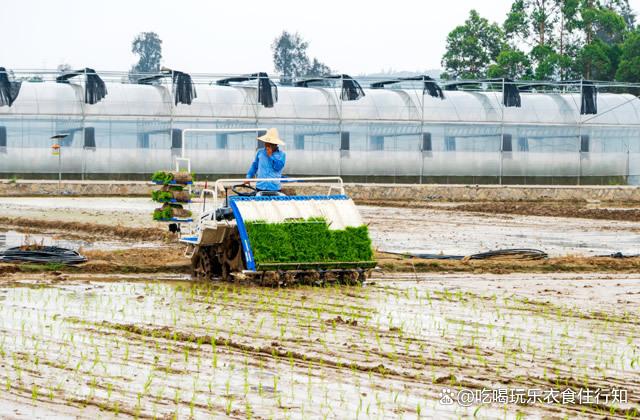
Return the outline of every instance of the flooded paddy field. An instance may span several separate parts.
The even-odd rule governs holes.
[[[436,203],[428,208],[390,207],[387,202],[383,206],[363,205],[358,207],[370,230],[375,247],[381,251],[466,255],[502,248],[538,248],[555,257],[570,255],[592,256],[612,254],[618,252],[628,255],[640,255],[640,220],[621,216],[618,220],[576,217],[576,212],[562,207],[552,216],[527,214],[527,206],[523,205],[523,214],[513,214],[511,207],[505,206],[505,213],[500,213],[495,203],[479,204],[469,210],[452,210],[450,203]],[[129,240],[163,240],[166,227],[151,220],[151,214],[156,205],[147,198],[62,197],[32,197],[18,198],[0,197],[0,225],[10,225],[16,230],[27,228],[38,230],[63,226],[72,235],[78,231],[91,232],[93,226],[121,227],[118,238],[127,235]],[[110,233],[98,230],[92,240],[103,239],[101,235]],[[196,202],[191,208],[197,215],[200,205]],[[487,207],[487,213],[478,213],[481,206]],[[563,213],[567,217],[557,217]]]
[[[461,418],[637,418],[640,412],[640,265],[637,259],[593,258],[619,251],[627,255],[640,254],[640,222],[631,219],[617,220],[428,208],[359,206],[378,251],[419,252],[464,255],[499,248],[540,248],[554,257],[544,261],[437,261],[410,259],[377,253],[381,268],[363,287],[301,287],[274,289],[245,284],[197,283],[189,279],[189,264],[175,238],[150,219],[154,204],[143,198],[0,198],[0,249],[29,241],[81,249],[90,261],[78,267],[24,268],[0,263],[0,417],[7,418],[216,418]],[[554,399],[532,398],[509,403],[486,395],[535,391],[550,392]],[[597,392],[601,399],[578,400],[577,394]],[[463,400],[462,395],[474,395],[473,401]]]
[[[407,208],[368,206],[360,206],[363,216],[369,223],[374,242],[388,251],[439,254],[468,255],[491,250],[509,248],[534,248],[543,250],[551,256],[580,255],[587,256],[608,255],[618,252],[628,255],[640,255],[640,221],[609,220],[505,214],[481,214],[477,212],[457,211],[441,208]]]
[[[63,281],[52,281],[45,276],[7,276],[0,286],[1,313],[0,322],[0,415],[16,418],[108,416],[169,418],[228,416],[236,418],[415,418],[502,417],[595,417],[632,418],[640,413],[640,282],[636,275],[438,275],[376,276],[363,287],[269,289],[247,285],[193,283],[178,277],[73,276]],[[542,401],[529,404],[442,404],[443,393],[488,389],[549,389],[579,392],[580,388],[627,390],[627,402],[600,401],[589,404],[548,404]]]

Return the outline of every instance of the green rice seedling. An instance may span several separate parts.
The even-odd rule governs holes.
[[[280,223],[268,223],[257,221],[246,223],[247,232],[254,252],[254,257],[258,264],[288,263],[293,261],[315,263],[371,261],[373,257],[367,226],[362,226],[357,228],[349,227],[344,230],[330,230],[327,221],[321,218],[312,218],[296,222]]]
[[[173,175],[169,172],[161,171],[157,171],[152,175],[151,180],[154,182],[167,183],[167,184],[173,181]]]
[[[230,415],[232,407],[232,398],[233,397],[229,396],[226,403],[225,408],[225,413],[228,417]]]

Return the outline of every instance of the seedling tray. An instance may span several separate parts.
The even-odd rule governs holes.
[[[169,182],[156,181],[152,181],[154,184],[159,185],[191,185],[194,183],[191,181],[189,181],[185,183],[179,182],[175,182],[177,181],[173,180]]]

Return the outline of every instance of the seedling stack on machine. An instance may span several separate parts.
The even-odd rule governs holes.
[[[216,181],[212,189],[202,189],[200,196],[202,204],[199,216],[191,220],[191,213],[182,207],[191,197],[186,191],[192,181],[190,173],[190,161],[186,156],[186,133],[193,132],[261,131],[261,129],[184,129],[182,135],[182,156],[177,158],[176,171],[155,173],[153,181],[164,186],[153,194],[153,199],[165,204],[154,212],[154,220],[177,223],[170,226],[170,230],[181,232],[180,241],[186,245],[185,255],[191,259],[194,278],[201,280],[249,280],[265,285],[276,286],[294,284],[361,283],[376,265],[367,226],[363,222],[355,203],[345,194],[342,178],[336,177],[325,177],[269,179],[221,179]],[[258,191],[251,184],[260,181],[277,181],[288,187],[293,187],[301,195],[288,195],[273,191]],[[180,163],[187,165],[187,172],[180,172]]]
[[[155,184],[162,185],[161,189],[152,192],[152,200],[162,204],[162,207],[155,209],[153,215],[153,219],[162,222],[190,222],[192,214],[190,210],[184,208],[185,205],[191,202],[191,193],[185,188],[193,183],[193,175],[188,172],[181,172],[177,170],[173,172],[158,171],[153,174],[152,180]]]

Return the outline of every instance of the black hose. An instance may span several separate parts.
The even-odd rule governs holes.
[[[468,259],[474,259],[478,260],[487,259],[498,257],[508,256],[517,257],[521,259],[543,259],[548,258],[548,254],[543,251],[535,249],[501,249],[503,250],[498,250],[475,254],[471,255]]]
[[[596,257],[609,258],[616,258],[620,259],[629,258],[633,258],[640,257],[640,255],[625,255],[621,253],[623,252],[615,252],[615,253],[604,255],[596,255]]]
[[[79,264],[87,261],[87,258],[72,250],[53,246],[43,246],[36,249],[24,249],[24,247],[13,247],[0,252],[0,262],[17,262],[40,263]]]
[[[500,257],[504,257],[508,256],[520,259],[529,259],[531,260],[548,258],[548,254],[543,251],[535,249],[504,249],[500,250],[497,250],[474,254],[468,256],[436,254],[416,253],[401,253],[387,252],[391,254],[401,255],[414,258],[446,260],[462,260],[466,259],[477,260],[482,260]]]

